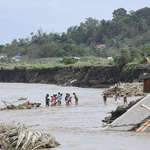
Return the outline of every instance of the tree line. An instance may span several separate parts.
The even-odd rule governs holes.
[[[61,33],[46,33],[42,31],[42,29],[38,30],[36,34],[32,32],[30,35],[31,37],[17,39],[13,39],[13,41],[9,44],[4,45],[0,45],[0,53],[6,53],[10,57],[19,54],[22,56],[25,56],[32,59],[37,58],[57,57],[61,57],[78,56],[76,57],[84,56],[113,57],[118,57],[123,54],[128,54],[129,60],[127,61],[131,61],[145,55],[150,56],[150,8],[146,7],[135,11],[131,11],[128,13],[123,7],[113,11],[113,20],[99,20],[91,18],[86,18],[85,22],[81,22],[79,26],[73,26],[68,28],[66,34],[65,32]],[[105,44],[107,47],[98,48],[96,47],[101,44]]]

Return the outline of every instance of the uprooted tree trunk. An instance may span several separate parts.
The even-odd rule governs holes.
[[[9,102],[7,102],[3,100],[1,100],[5,105],[7,107],[1,108],[1,110],[14,109],[29,109],[33,108],[38,107],[42,104],[40,103],[31,103],[28,101],[24,103],[20,104],[17,106]]]

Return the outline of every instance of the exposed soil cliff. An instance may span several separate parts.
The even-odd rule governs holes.
[[[27,70],[23,68],[5,69],[1,68],[0,73],[0,82],[12,82],[33,83],[43,83],[61,85],[69,85],[81,87],[89,87],[100,88],[107,87],[116,83],[120,81],[123,82],[131,82],[134,80],[138,79],[139,75],[145,72],[150,72],[150,69],[143,68],[139,68],[135,69],[132,76],[127,76],[124,74],[114,66],[95,66],[75,67],[72,66],[68,67],[59,67],[43,69],[31,69]]]

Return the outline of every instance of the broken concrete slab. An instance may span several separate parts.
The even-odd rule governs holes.
[[[110,124],[111,123],[123,114],[129,109],[132,107],[142,99],[144,98],[142,97],[134,101],[130,101],[128,105],[119,105],[116,109],[116,110],[110,112],[111,114],[111,116],[107,117],[106,116],[104,120],[102,120],[102,121],[108,124]]]
[[[113,122],[103,129],[104,130],[110,131],[119,130],[126,131],[131,130],[135,127],[137,123],[139,123],[146,118],[150,116],[150,112],[144,108],[140,106],[142,105],[140,104],[143,104],[149,107],[150,107],[150,94],[149,94],[141,100],[136,104],[128,110],[121,116],[115,120]]]

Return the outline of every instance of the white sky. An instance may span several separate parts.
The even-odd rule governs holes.
[[[54,32],[60,33],[62,32],[66,32],[69,27],[77,25],[80,25],[81,22],[85,22],[85,18],[91,17],[94,19],[100,20],[104,19],[107,20],[111,20],[113,11],[119,8],[123,8],[127,10],[128,14],[132,10],[136,11],[137,10],[146,7],[150,7],[150,0],[0,0],[0,18],[1,22],[0,29],[0,44],[11,43],[13,39],[23,38],[30,37],[30,33],[33,32],[36,34],[38,29],[42,28],[43,31],[47,33]]]

